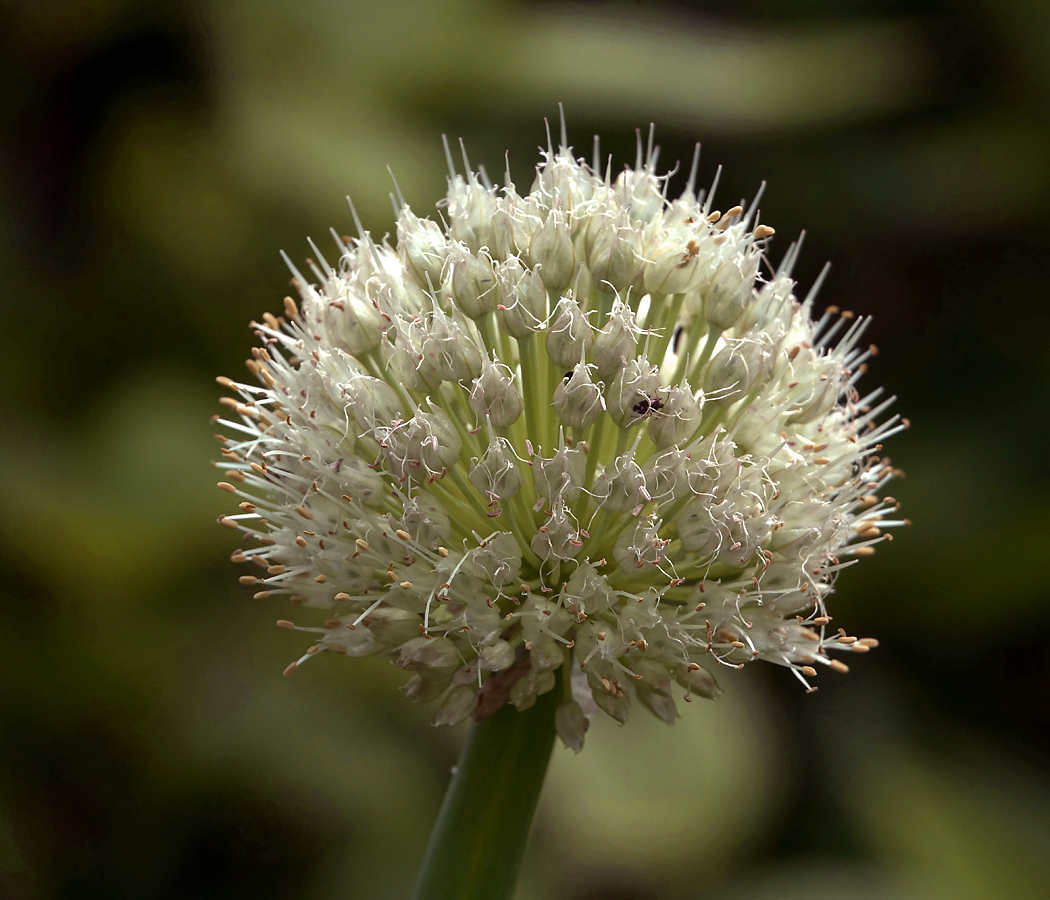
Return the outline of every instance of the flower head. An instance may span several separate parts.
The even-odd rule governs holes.
[[[898,505],[880,492],[896,472],[878,452],[884,439],[908,424],[896,416],[879,421],[891,400],[854,387],[876,349],[860,345],[867,320],[830,308],[813,321],[815,288],[800,302],[790,275],[799,249],[792,243],[775,272],[762,268],[773,229],[758,223],[755,207],[716,210],[712,191],[695,193],[696,160],[683,196],[670,202],[653,147],[617,177],[574,156],[563,131],[558,151],[548,144],[529,193],[491,187],[483,171],[457,174],[449,154],[449,188],[440,224],[399,205],[395,247],[360,230],[357,239],[335,237],[335,266],[314,246],[308,279],[286,258],[299,300],[251,325],[260,341],[247,365],[257,384],[218,380],[235,395],[222,400],[235,416],[221,420],[226,490],[240,498],[240,511],[219,521],[242,532],[252,547],[235,552],[259,598],[282,597],[304,608],[305,622],[277,624],[315,636],[288,674],[318,653],[385,654],[410,674],[404,690],[413,700],[438,702],[437,723],[484,716],[508,702],[525,709],[566,674],[557,730],[577,750],[592,706],[623,722],[634,699],[668,723],[676,719],[675,684],[689,697],[715,695],[714,671],[762,659],[789,668],[807,687],[821,666],[845,671],[834,651],[865,651],[876,644],[830,628],[826,602],[838,574],[887,538]]]

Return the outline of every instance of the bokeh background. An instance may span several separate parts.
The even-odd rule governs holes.
[[[346,193],[378,235],[392,228],[387,163],[416,211],[430,210],[445,188],[440,133],[464,137],[473,160],[498,173],[507,149],[517,182],[528,184],[544,123],[565,102],[573,142],[587,154],[595,131],[621,162],[633,159],[634,129],[653,121],[668,164],[704,141],[703,174],[724,163],[723,198],[749,197],[768,178],[762,218],[777,227],[780,253],[801,228],[809,229],[798,275],[804,289],[830,258],[825,301],[874,315],[875,372],[915,425],[888,448],[909,476],[893,488],[915,526],[841,580],[833,611],[853,632],[878,636],[883,645],[810,697],[780,668],[726,674],[720,701],[694,704],[672,730],[639,711],[626,729],[598,722],[579,757],[557,748],[518,898],[550,900],[1044,898],[1050,895],[1050,535],[1046,246],[1050,191],[1050,5],[1043,0],[705,0],[651,3],[305,0],[10,2],[0,4],[0,505],[0,898],[306,899],[406,897],[464,731],[432,729],[431,714],[397,695],[402,673],[382,660],[324,659],[286,680],[279,673],[302,646],[272,624],[283,608],[251,598],[227,560],[236,537],[213,523],[226,506],[210,467],[217,373],[237,374],[252,340],[245,322],[280,303],[288,278],[276,251],[306,256],[305,235],[350,230]]]

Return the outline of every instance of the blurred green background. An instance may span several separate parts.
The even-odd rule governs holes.
[[[803,289],[832,260],[824,301],[876,316],[871,336],[883,349],[869,378],[893,391],[915,426],[887,448],[909,476],[893,488],[915,526],[840,581],[832,612],[853,632],[880,637],[882,647],[808,697],[783,669],[727,673],[720,702],[694,704],[672,730],[639,711],[628,728],[597,722],[580,757],[558,747],[519,893],[520,900],[1044,898],[1050,895],[1050,545],[1046,229],[1050,200],[1050,5],[1043,0],[704,0],[652,3],[292,0],[9,2],[0,4],[0,269],[3,286],[0,415],[0,898],[404,898],[409,890],[463,732],[430,727],[431,711],[397,695],[402,673],[383,661],[326,659],[285,680],[280,671],[303,647],[272,624],[284,608],[251,598],[227,560],[236,538],[213,522],[227,504],[213,485],[215,374],[237,374],[251,342],[246,321],[280,305],[288,278],[276,251],[303,258],[308,234],[350,230],[347,192],[375,233],[390,230],[388,163],[416,211],[426,212],[445,190],[440,133],[464,137],[473,160],[498,173],[507,149],[518,184],[527,184],[544,125],[564,100],[573,142],[587,154],[595,131],[620,162],[633,160],[634,129],[653,121],[668,165],[702,139],[705,178],[724,163],[723,198],[747,197],[768,178],[762,219],[778,227],[777,255],[801,228],[809,228],[799,276]]]

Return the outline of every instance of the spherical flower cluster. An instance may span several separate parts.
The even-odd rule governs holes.
[[[895,471],[877,451],[907,420],[880,418],[892,399],[854,388],[875,348],[860,346],[866,320],[831,308],[812,321],[813,295],[797,300],[791,273],[799,248],[792,244],[776,271],[763,271],[771,228],[758,223],[755,204],[718,211],[711,191],[695,193],[696,157],[683,195],[670,202],[653,146],[615,178],[600,163],[596,138],[593,164],[574,158],[563,130],[558,150],[548,143],[529,193],[493,188],[483,170],[457,173],[448,150],[449,186],[438,221],[418,217],[397,193],[396,241],[336,235],[334,265],[312,243],[311,282],[286,258],[298,297],[252,325],[260,341],[247,365],[257,385],[218,379],[227,388],[222,489],[240,498],[240,511],[219,521],[242,532],[252,547],[234,552],[258,598],[279,597],[321,613],[312,624],[277,623],[315,638],[288,674],[318,653],[383,654],[411,674],[403,690],[415,701],[437,701],[437,724],[484,717],[509,702],[523,710],[561,681],[557,726],[564,743],[578,750],[594,706],[623,723],[633,699],[669,723],[676,719],[675,684],[690,696],[715,696],[714,671],[761,659],[789,668],[808,687],[820,667],[847,669],[830,651],[864,652],[877,643],[830,627],[825,603],[838,573],[886,539],[898,504],[880,493]]]

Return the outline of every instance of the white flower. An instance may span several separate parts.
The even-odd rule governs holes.
[[[889,403],[877,389],[862,397],[854,386],[875,350],[860,346],[867,320],[831,309],[812,322],[813,292],[802,302],[793,295],[794,244],[776,273],[760,271],[772,229],[756,224],[754,210],[714,211],[712,195],[694,194],[695,168],[683,197],[669,204],[653,150],[614,180],[574,157],[564,141],[547,149],[529,195],[491,188],[483,174],[451,172],[442,225],[400,207],[396,248],[362,233],[353,241],[336,240],[337,266],[329,265],[316,248],[309,281],[289,262],[299,302],[286,298],[284,314],[252,325],[261,343],[246,365],[258,384],[218,380],[235,394],[222,400],[235,417],[221,420],[226,490],[240,498],[240,511],[219,521],[243,532],[251,547],[234,552],[258,598],[279,597],[323,613],[311,624],[277,623],[316,637],[289,673],[321,651],[355,656],[382,652],[412,674],[404,690],[414,700],[438,702],[438,724],[487,715],[507,701],[525,709],[567,673],[556,726],[567,745],[580,749],[586,724],[581,691],[613,718],[626,721],[633,697],[664,721],[674,721],[676,691],[712,698],[717,690],[711,671],[760,659],[788,667],[808,687],[820,666],[846,670],[830,651],[865,651],[876,644],[830,628],[826,602],[839,572],[872,551],[898,521],[894,499],[878,495],[896,472],[879,453],[884,439],[908,424],[896,416],[879,422]]]

